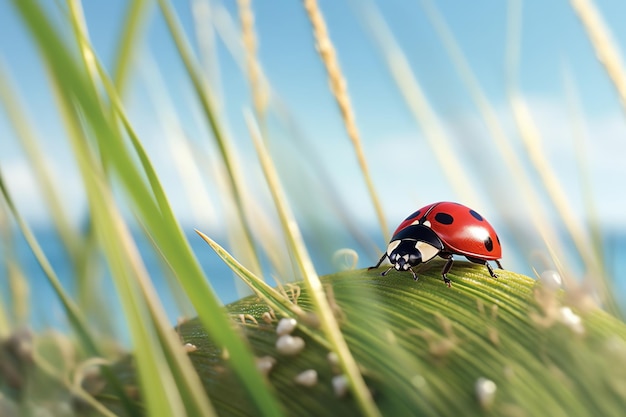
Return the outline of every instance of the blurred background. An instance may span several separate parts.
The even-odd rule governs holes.
[[[191,82],[159,8],[152,2],[83,2],[85,30],[97,57],[115,81],[128,118],[152,162],[184,232],[221,302],[229,303],[247,292],[193,229],[201,230],[233,253],[245,265],[253,269],[254,257],[244,244],[248,226],[259,249],[259,266],[268,281],[296,279],[243,114],[255,114],[319,274],[375,264],[397,224],[418,208],[439,200],[457,201],[474,208],[491,222],[503,240],[503,267],[532,276],[556,269],[570,285],[581,285],[604,302],[608,294],[623,306],[626,299],[626,259],[621,255],[626,246],[626,194],[620,184],[626,177],[626,128],[618,78],[609,76],[579,14],[569,2],[319,1],[347,89],[360,144],[355,150],[329,81],[309,17],[301,2],[260,2],[197,0],[173,3],[221,125],[243,191],[247,226],[241,224],[219,144],[198,100],[198,87]],[[123,333],[123,319],[116,320],[118,304],[108,271],[95,244],[89,273],[80,278],[75,274],[47,193],[55,194],[70,228],[83,237],[90,233],[90,214],[84,187],[47,66],[27,27],[9,2],[1,2],[0,7],[0,71],[3,110],[0,114],[0,172],[19,212],[30,225],[67,291],[76,295],[80,279],[96,280],[114,328]],[[36,328],[65,328],[67,319],[4,203],[0,212],[0,289],[5,305],[20,297],[28,306],[20,319]],[[116,192],[116,201],[130,227],[151,278],[173,323],[179,316],[194,316],[193,308],[168,283],[167,270],[123,192]],[[616,51],[626,44],[626,2],[603,0],[595,4]],[[55,25],[71,39],[72,30],[67,21],[68,8],[59,2],[40,2]],[[138,10],[133,33],[127,30],[132,10]],[[365,175],[357,153],[362,153],[369,173]],[[28,150],[30,135],[36,151]],[[16,270],[24,279],[15,282]]]

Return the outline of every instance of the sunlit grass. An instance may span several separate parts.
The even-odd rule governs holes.
[[[199,39],[200,51],[196,52],[170,1],[130,1],[121,28],[111,71],[94,50],[80,0],[57,5],[66,27],[61,27],[41,4],[32,0],[12,0],[21,22],[31,36],[46,70],[65,134],[80,174],[88,204],[88,226],[80,231],[71,219],[43,152],[45,136],[35,131],[36,119],[29,116],[7,71],[0,66],[0,98],[3,109],[23,149],[72,269],[66,282],[59,277],[11,193],[0,165],[0,229],[8,292],[0,297],[0,366],[22,343],[33,350],[0,371],[0,404],[31,414],[39,407],[53,408],[74,401],[100,415],[112,415],[106,406],[128,415],[212,416],[232,401],[259,416],[289,415],[298,409],[313,413],[319,405],[366,415],[395,414],[418,409],[426,413],[488,412],[490,407],[477,403],[472,390],[475,377],[493,371],[490,359],[500,367],[493,375],[510,403],[497,403],[496,412],[515,413],[524,402],[528,412],[578,410],[612,412],[615,399],[625,399],[623,374],[607,365],[606,359],[623,355],[623,346],[606,337],[625,334],[623,323],[595,309],[596,301],[579,286],[580,278],[566,266],[571,256],[580,257],[604,309],[618,317],[619,310],[601,254],[600,227],[577,224],[561,183],[541,148],[541,135],[515,82],[519,49],[521,2],[510,3],[509,61],[510,103],[525,150],[520,154],[434,3],[423,0],[423,7],[467,89],[509,171],[505,174],[533,208],[530,226],[542,239],[552,262],[567,283],[563,291],[550,291],[521,276],[505,272],[499,281],[487,280],[470,267],[460,266],[453,288],[447,292],[430,271],[416,288],[360,271],[320,278],[310,255],[321,247],[306,247],[298,215],[271,148],[277,123],[302,145],[287,156],[313,168],[315,185],[325,192],[315,198],[342,219],[342,225],[365,249],[371,246],[346,207],[352,207],[336,192],[317,155],[307,151],[294,120],[269,81],[259,59],[254,7],[264,7],[248,0],[238,1],[240,32],[222,5],[195,0],[194,17],[200,26],[205,11],[249,85],[253,112],[244,116],[251,141],[237,142],[229,131],[212,74],[199,64],[219,55]],[[220,191],[219,206],[230,213],[220,226],[229,234],[229,252],[202,230],[198,234],[247,286],[257,298],[231,305],[228,313],[208,281],[228,277],[205,276],[149,153],[149,139],[140,135],[124,102],[146,27],[153,13],[162,18],[196,100],[193,104],[207,127],[214,156],[199,148],[188,161],[201,179]],[[473,204],[481,203],[481,189],[470,182],[465,158],[453,145],[418,77],[379,11],[371,3],[355,2],[355,13],[363,18],[368,34],[409,110],[424,132],[425,141],[460,200]],[[297,318],[300,332],[316,347],[299,359],[319,365],[329,350],[338,355],[338,372],[347,378],[351,399],[346,401],[287,392],[294,368],[286,362],[275,379],[269,379],[257,369],[259,353],[273,349],[275,320],[282,317]],[[346,80],[320,5],[308,0],[303,3],[313,39],[352,147],[383,235],[390,232],[369,167],[380,159],[366,160]],[[26,240],[71,325],[65,335],[25,334],[31,311],[46,308],[29,302],[30,280],[16,258],[16,232]],[[152,244],[170,288],[199,318],[174,330],[134,236],[136,229]],[[621,97],[623,72],[616,46],[608,41],[608,29],[588,1],[571,1]],[[105,267],[123,311],[113,313],[99,293],[102,282],[91,271]],[[248,182],[258,171],[239,162],[240,145],[256,150],[264,189],[260,194]],[[572,307],[571,314],[594,326],[588,339],[573,327],[563,338],[563,308]],[[112,325],[118,314],[129,332],[132,358],[119,361],[123,351],[119,334],[102,330]],[[582,145],[577,146],[584,196],[593,198]],[[223,371],[230,377],[219,398],[208,388]],[[14,368],[24,366],[35,380],[11,379]],[[531,338],[548,343],[541,357],[527,343]],[[611,375],[609,393],[599,392],[603,375]],[[574,395],[559,383],[565,379],[584,395]],[[220,365],[204,368],[195,361],[201,356]],[[155,85],[154,96],[169,100],[166,90]],[[107,386],[94,388],[86,382],[93,367],[94,381]],[[61,352],[73,352],[72,360],[54,361]],[[544,219],[554,213],[563,223],[555,226]],[[460,341],[467,339],[476,351],[460,349]],[[551,210],[544,210],[540,193],[547,194]],[[565,240],[557,235],[562,225],[569,233]],[[60,390],[44,389],[47,381],[53,381]],[[569,253],[563,248],[573,243],[579,254]],[[250,326],[267,318],[267,328]],[[571,81],[567,89],[574,98],[576,86]],[[175,113],[180,110],[166,107],[156,111]],[[530,159],[532,171],[520,160]],[[243,326],[233,324],[234,313]],[[195,27],[200,38],[207,32]],[[109,326],[94,326],[96,319]],[[192,339],[197,346],[183,346]]]

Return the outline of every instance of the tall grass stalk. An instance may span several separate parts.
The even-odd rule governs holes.
[[[196,232],[215,252],[229,267],[240,278],[244,281],[257,296],[279,316],[284,317],[293,317],[306,323],[307,319],[305,312],[298,305],[291,301],[281,286],[279,291],[270,286],[264,281],[248,270],[223,248],[202,232],[196,230]],[[306,335],[310,337],[322,346],[330,350],[332,346],[317,332],[305,326],[300,328]]]
[[[77,163],[89,206],[89,231],[76,231],[47,167],[42,138],[29,126],[36,121],[27,116],[5,70],[0,66],[0,100],[25,152],[74,270],[67,284],[60,279],[13,199],[0,170],[0,226],[11,295],[0,298],[0,362],[8,339],[36,308],[28,302],[28,280],[17,262],[8,212],[24,236],[71,325],[70,340],[78,345],[78,355],[92,357],[82,364],[73,364],[74,381],[69,381],[66,370],[35,350],[32,364],[74,397],[91,405],[95,414],[113,415],[104,405],[127,415],[215,416],[220,410],[250,409],[250,414],[271,417],[295,413],[316,415],[329,410],[369,416],[422,413],[447,415],[534,414],[570,415],[582,409],[609,416],[624,402],[624,370],[613,365],[624,359],[623,323],[584,304],[589,297],[578,289],[561,292],[506,270],[497,281],[490,278],[483,269],[458,263],[450,274],[455,287],[442,291],[438,263],[423,266],[418,284],[374,272],[352,271],[320,279],[315,269],[276,167],[269,150],[271,133],[265,118],[276,116],[293,138],[295,121],[266,77],[258,57],[258,43],[251,0],[238,0],[240,32],[224,6],[203,0],[193,0],[195,25],[213,25],[249,83],[253,113],[243,114],[274,206],[273,214],[252,197],[237,160],[233,138],[227,132],[215,85],[208,83],[197,58],[218,56],[213,45],[203,39],[207,32],[196,26],[200,52],[195,54],[169,0],[156,0],[217,149],[215,157],[202,148],[190,162],[217,186],[226,212],[233,212],[234,221],[227,226],[233,252],[243,254],[239,261],[201,231],[196,232],[257,296],[233,304],[225,311],[192,250],[142,138],[122,100],[153,1],[139,0],[128,3],[115,52],[111,77],[93,47],[80,0],[70,0],[58,5],[63,26],[56,24],[41,1],[12,0],[22,22],[39,49],[74,158]],[[590,274],[604,278],[599,226],[592,226],[590,233],[576,222],[541,146],[541,138],[520,91],[514,88],[518,69],[521,2],[511,0],[508,63],[511,106],[527,148],[519,155],[447,25],[430,0],[421,3],[482,117],[517,188],[531,207],[531,220],[563,277],[570,280],[564,244],[548,217],[522,158],[530,157],[557,215],[561,216]],[[463,165],[462,155],[454,149],[415,72],[373,2],[366,2],[357,9],[439,164],[460,199],[480,207],[479,194]],[[389,237],[384,213],[369,172],[345,78],[317,0],[304,0],[304,8],[334,97],[348,132],[383,235]],[[89,271],[94,257],[104,257],[131,337],[132,360],[109,367],[116,353],[91,323],[92,314],[109,315],[105,305],[87,310],[67,289],[73,284],[97,299],[97,286]],[[136,222],[171,277],[167,284],[193,306],[199,318],[172,328],[132,233]],[[590,1],[571,0],[626,107],[621,61],[605,27]],[[307,348],[296,357],[275,356],[277,367],[270,376],[260,373],[256,356],[276,353],[275,323],[261,312],[299,319],[297,331],[307,342]],[[348,230],[354,221],[313,152],[302,152],[302,161],[314,167],[319,202],[328,200]],[[106,378],[107,387],[95,397],[80,387],[84,370],[98,365]],[[157,76],[147,77],[162,119],[176,115]],[[499,393],[494,406],[481,404],[474,387],[479,376],[496,381]],[[315,388],[294,387],[294,377],[305,365],[320,372],[320,383]],[[327,383],[338,372],[347,378],[351,396],[339,399]],[[617,314],[618,309],[607,279],[596,283],[608,310]],[[279,283],[277,290],[264,282],[260,259],[268,259]],[[582,145],[578,145],[584,196],[592,198]],[[298,284],[282,288],[279,281],[302,276],[304,288],[301,299]],[[337,354],[340,366],[335,370],[326,357],[329,351]],[[583,254],[588,233],[596,249]],[[24,411],[32,394],[24,391]],[[218,63],[206,63],[214,76]],[[138,383],[139,399],[130,394]],[[122,214],[126,209],[133,214],[129,221]],[[277,216],[280,230],[268,218]]]
[[[362,414],[368,416],[376,416],[380,414],[363,379],[356,362],[349,349],[343,337],[337,321],[330,306],[320,280],[316,272],[305,245],[298,226],[289,206],[277,173],[265,145],[256,121],[247,112],[246,121],[277,211],[280,219],[283,232],[295,259],[297,267],[299,268],[311,297],[322,328],[333,350],[337,355],[342,369],[345,373]]]
[[[307,155],[307,161],[314,170],[315,180],[321,184],[319,194],[321,199],[328,202],[332,208],[335,216],[339,218],[349,233],[367,252],[373,258],[379,256],[379,249],[377,244],[368,236],[364,232],[361,226],[355,222],[349,206],[342,201],[342,196],[337,188],[337,184],[332,180],[329,170],[322,163],[324,156],[318,153],[307,138],[307,136],[300,128],[297,121],[289,107],[282,101],[279,92],[273,90],[265,75],[261,64],[256,53],[248,46],[241,47],[233,19],[223,5],[217,4],[211,6],[213,19],[212,23],[231,56],[243,73],[249,74],[247,61],[252,60],[256,63],[252,64],[258,71],[257,92],[252,91],[252,96],[257,98],[252,100],[263,103],[263,115],[271,115],[276,117],[289,136],[297,139],[297,154],[292,156],[297,159],[302,155]],[[283,276],[284,262],[276,249],[279,245],[275,243],[265,244],[277,240],[271,228],[266,227],[263,233],[257,234],[264,237],[259,244],[264,247],[266,256],[271,260],[273,268],[279,272],[278,276]],[[254,27],[250,27],[251,19],[246,17],[246,24],[242,23],[242,32],[253,31]],[[262,117],[259,121],[262,131],[265,130],[265,122]],[[268,222],[255,222],[260,228]],[[252,81],[248,80],[250,88],[254,89]],[[252,13],[251,9],[243,14]],[[258,118],[258,110],[255,110]],[[246,57],[245,61],[242,56]]]
[[[260,410],[267,413],[280,414],[271,396],[266,395],[260,375],[249,370],[254,368],[254,361],[239,336],[235,334],[210,288],[177,223],[164,220],[140,174],[103,109],[92,85],[76,64],[38,6],[30,2],[15,2],[17,8],[40,46],[57,86],[58,96],[88,193],[93,220],[100,235],[128,320],[135,348],[142,353],[138,362],[142,386],[148,395],[145,404],[150,411],[169,410],[178,415],[182,412],[197,416],[198,410],[207,410],[208,404],[205,396],[199,395],[194,373],[189,373],[188,362],[184,362],[182,348],[171,350],[174,335],[163,326],[170,326],[161,320],[162,315],[154,316],[158,308],[149,310],[146,303],[155,308],[154,294],[141,292],[149,286],[140,262],[136,257],[131,241],[114,204],[106,194],[110,192],[102,173],[97,171],[100,164],[93,159],[90,148],[85,141],[85,132],[95,139],[102,159],[129,192],[128,197],[174,270],[190,299],[216,341],[228,347],[234,358],[233,367]],[[86,117],[87,129],[83,130],[75,105],[81,106],[81,114]],[[189,390],[175,391],[176,384],[187,381]],[[161,331],[155,332],[154,323]]]
[[[618,47],[613,40],[609,28],[605,23],[600,13],[592,0],[570,0],[570,4],[578,16],[583,26],[596,53],[596,57],[603,65],[609,78],[612,82],[621,102],[622,108],[626,113],[626,71],[621,54]]]
[[[42,269],[57,298],[60,300],[67,318],[78,339],[81,346],[87,354],[98,357],[104,356],[104,351],[100,348],[96,337],[89,327],[86,319],[64,288],[32,231],[19,213],[7,188],[0,171],[0,192],[3,201],[9,209],[29,246]],[[106,377],[129,411],[133,408],[113,374],[105,367],[103,371]],[[18,294],[14,294],[14,305],[19,306],[23,297]],[[22,276],[18,281],[25,281],[26,277]],[[26,285],[19,282],[18,285]],[[14,276],[13,279],[19,278]],[[18,314],[16,318],[20,318]]]
[[[13,290],[11,283],[19,266],[16,262],[9,261],[16,258],[12,245],[13,239],[13,234],[10,227],[8,208],[5,205],[3,201],[0,201],[0,247],[4,248],[4,268],[0,269],[7,276],[9,291],[5,294],[0,295],[0,340],[6,339],[14,329],[25,324],[27,320],[28,306],[24,292],[20,293]],[[19,281],[24,287],[28,285],[25,277],[20,277]],[[0,176],[3,174],[0,169]]]
[[[265,115],[267,108],[267,93],[263,84],[263,76],[261,66],[258,60],[257,53],[258,43],[254,28],[254,15],[251,4],[253,0],[239,0],[237,1],[242,32],[241,36],[246,54],[246,71],[252,94],[253,107],[258,120],[264,123]]]
[[[479,207],[480,198],[465,174],[461,160],[457,152],[451,144],[441,122],[429,102],[404,53],[397,44],[392,33],[372,1],[359,4],[363,7],[361,16],[367,28],[367,33],[371,35],[378,53],[382,56],[387,67],[396,85],[412,115],[423,132],[428,145],[432,149],[442,171],[460,199],[475,207]]]
[[[528,207],[533,207],[529,212],[534,228],[541,237],[555,264],[565,278],[569,280],[569,274],[564,273],[562,261],[565,253],[561,242],[555,229],[550,222],[546,221],[547,216],[544,210],[539,196],[521,161],[520,157],[514,149],[512,141],[479,83],[452,33],[441,15],[430,0],[422,0],[421,5],[432,23],[455,67],[480,113],[493,140],[492,142],[503,158],[510,175],[528,203]],[[510,48],[516,48],[513,44]]]
[[[572,123],[573,146],[576,151],[576,156],[577,170],[580,176],[579,181],[584,203],[586,216],[589,220],[589,225],[591,240],[593,243],[591,246],[602,270],[602,275],[608,280],[608,273],[605,263],[603,262],[604,244],[602,236],[602,231],[598,209],[596,201],[592,179],[592,174],[587,157],[590,151],[589,143],[588,130],[585,112],[582,104],[577,86],[572,73],[566,66],[563,71],[563,75],[565,95],[567,99],[568,109]]]
[[[329,35],[324,18],[319,8],[316,0],[304,0],[304,6],[312,26],[317,50],[324,65],[327,73],[331,91],[339,107],[347,133],[353,145],[355,153],[373,205],[376,213],[383,237],[386,241],[390,237],[386,220],[380,199],[373,183],[367,163],[349,94],[346,81],[343,75],[335,49]]]
[[[519,60],[519,56],[520,44],[512,45],[510,44],[521,40],[522,21],[521,5],[513,6],[513,12],[509,15],[512,20],[511,24],[509,45],[511,46],[507,62],[508,66],[507,71],[509,87],[508,95],[514,119],[525,149],[535,171],[541,180],[540,183],[546,191],[548,198],[565,227],[588,273],[596,285],[600,298],[606,309],[614,315],[619,316],[620,312],[610,281],[604,274],[598,252],[589,249],[589,242],[591,238],[589,231],[584,229],[580,221],[576,216],[559,180],[547,158],[542,146],[542,138],[526,102],[519,90],[516,67]],[[565,273],[566,278],[570,273]]]
[[[232,145],[220,123],[219,118],[215,111],[215,105],[208,85],[204,81],[183,30],[171,6],[167,0],[158,0],[161,11],[166,21],[168,29],[181,59],[184,65],[197,97],[204,115],[210,127],[221,157],[228,174],[229,187],[234,196],[236,212],[239,220],[243,227],[246,238],[242,244],[248,245],[253,255],[251,269],[261,276],[261,269],[257,252],[255,248],[254,237],[252,232],[251,221],[246,214],[244,208],[246,200],[239,169],[233,160],[233,152],[230,148]]]
[[[133,62],[133,58],[140,42],[143,31],[144,24],[150,15],[151,9],[153,6],[153,0],[135,0],[128,3],[124,21],[122,28],[119,32],[117,46],[115,56],[115,62],[112,74],[116,90],[123,94],[126,88]]]

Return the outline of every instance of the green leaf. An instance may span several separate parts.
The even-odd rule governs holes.
[[[440,279],[441,262],[433,262],[427,271],[421,271],[419,281],[414,282],[409,274],[393,272],[383,278],[377,271],[350,271],[322,277],[323,284],[332,288],[332,297],[340,308],[341,330],[383,415],[484,415],[540,415],[563,416],[590,415],[620,415],[626,400],[626,369],[621,365],[626,359],[626,324],[599,309],[581,310],[586,298],[573,294],[549,290],[530,278],[507,271],[499,271],[499,279],[492,279],[481,266],[457,262],[449,274],[453,287],[447,288]],[[228,310],[247,337],[257,357],[270,356],[277,360],[268,377],[289,416],[357,415],[359,410],[351,395],[339,398],[333,391],[331,381],[336,371],[327,359],[328,351],[297,328],[294,333],[306,341],[305,349],[296,356],[281,356],[276,349],[276,321],[269,324],[260,318],[269,307],[252,296],[229,305]],[[198,320],[192,320],[177,328],[182,340],[197,347],[189,355],[219,415],[250,415],[254,409],[246,400],[220,348],[211,343]],[[317,370],[318,382],[312,388],[294,383],[295,376],[308,369]],[[492,381],[497,391],[491,398],[483,388],[482,402],[477,391],[480,381]],[[308,292],[304,288],[297,302],[305,311],[311,308]],[[258,324],[249,319],[241,323],[242,315],[253,315]]]

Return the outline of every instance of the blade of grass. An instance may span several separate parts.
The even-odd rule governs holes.
[[[4,203],[0,199],[0,272],[0,276],[10,277],[10,259],[17,259],[13,253],[13,241],[11,228],[11,224],[8,219],[7,210]],[[6,298],[4,294],[0,294],[0,340],[6,339],[11,333],[14,327],[10,323],[15,320],[10,320],[9,314],[9,310],[14,310],[16,301],[13,294]],[[0,281],[1,286],[6,284]]]
[[[271,287],[264,281],[257,277],[238,262],[235,258],[209,237],[196,229],[196,232],[215,252],[229,267],[233,271],[262,299],[267,303],[269,307],[284,317],[290,317],[301,318],[304,314],[303,310],[297,305],[292,303],[286,298],[284,294]],[[327,341],[321,337],[317,332],[313,331],[307,327],[305,326],[299,328],[306,334],[323,346],[330,350],[332,348]]]
[[[115,56],[115,63],[112,77],[114,81],[115,89],[122,94],[125,90],[133,60],[134,55],[140,42],[145,21],[148,20],[153,4],[153,0],[132,0],[128,4],[122,28],[119,32]]]
[[[71,394],[91,407],[98,415],[106,417],[116,417],[116,415],[95,399],[80,386],[71,383],[63,376],[59,375],[58,371],[53,364],[49,363],[46,359],[34,352],[33,356],[33,360],[36,366],[47,376],[58,384],[66,388]]]
[[[77,307],[66,292],[32,231],[20,214],[20,212],[15,205],[6,185],[1,170],[0,173],[0,192],[3,201],[9,209],[23,235],[33,254],[40,265],[47,279],[65,310],[65,314],[81,341],[82,345],[90,354],[100,356],[95,340],[90,334],[86,321]]]
[[[302,315],[302,310],[284,297],[284,295],[277,291],[247,269],[219,245],[205,234],[196,229],[196,232],[215,252],[229,267],[235,273],[261,298],[274,310],[283,316],[288,317],[293,315],[298,316]]]
[[[592,243],[591,248],[595,253],[596,258],[600,261],[600,266],[602,269],[602,275],[606,277],[606,265],[603,259],[604,247],[600,219],[594,194],[591,172],[587,156],[589,155],[588,137],[585,113],[573,75],[567,68],[564,68],[564,73],[563,78],[567,101],[572,123],[572,134],[574,141],[574,148],[576,152],[577,170],[580,175],[579,181],[583,197],[585,210],[588,221]]]
[[[57,190],[57,185],[53,181],[53,176],[44,155],[37,142],[37,135],[33,130],[32,125],[26,116],[26,111],[17,93],[13,88],[11,79],[2,62],[0,62],[0,102],[9,122],[20,139],[19,143],[24,150],[38,182],[41,186],[42,195],[52,217],[55,226],[64,245],[74,264],[76,264],[81,245],[79,236],[71,223],[64,205]]]
[[[96,173],[98,165],[93,159],[85,142],[82,120],[89,122],[94,132],[113,133],[111,127],[107,125],[101,111],[100,101],[93,92],[86,77],[76,68],[47,20],[39,7],[29,2],[18,3],[18,8],[31,32],[42,46],[41,50],[47,59],[53,76],[58,87],[57,91],[61,109],[65,118],[77,159],[84,179],[94,220],[115,280],[128,320],[135,346],[140,352],[138,363],[143,390],[149,410],[165,412],[174,415],[186,415],[185,406],[189,407],[192,415],[205,414],[207,409],[203,404],[189,401],[183,404],[170,369],[165,365],[167,356],[162,350],[149,317],[146,301],[156,302],[142,297],[141,288],[137,286],[136,279],[145,285],[146,281],[138,256],[132,249],[128,232],[124,230],[119,214],[107,195],[109,191]],[[81,105],[85,119],[77,115],[74,105]],[[154,321],[162,326],[168,326],[167,321]],[[185,391],[183,395],[187,401],[190,395]],[[205,395],[204,400],[204,405],[208,404]]]
[[[610,80],[612,81],[621,103],[623,111],[626,111],[626,72],[619,48],[613,40],[609,28],[604,21],[600,13],[597,9],[592,0],[570,0],[570,4],[580,20],[596,53],[596,57],[604,67]]]
[[[331,91],[339,107],[346,130],[351,141],[365,182],[385,241],[389,240],[390,236],[382,205],[379,198],[370,175],[354,114],[347,88],[347,84],[342,72],[335,50],[327,30],[324,18],[315,0],[304,0],[303,4],[313,29],[317,50],[324,65],[328,76]]]
[[[259,70],[259,88],[263,90],[260,94],[264,100],[271,100],[264,112],[277,116],[289,136],[298,139],[297,147],[298,151],[294,158],[306,155],[308,159],[303,163],[308,163],[314,170],[313,179],[320,182],[318,195],[324,195],[342,224],[352,236],[368,254],[374,257],[379,255],[379,248],[372,238],[363,232],[362,225],[357,224],[350,210],[342,200],[341,195],[327,170],[322,162],[322,157],[314,148],[299,127],[290,110],[281,99],[278,92],[274,91],[265,76],[260,62],[256,59]],[[246,63],[242,56],[246,56],[252,52],[242,49],[234,20],[227,9],[222,5],[216,4],[211,6],[212,23],[231,56],[243,73],[246,73]],[[280,273],[283,269],[282,250],[277,250],[282,246],[271,242],[275,239],[272,228],[266,228],[259,235],[265,237],[259,243],[270,260],[274,269]],[[255,222],[255,225],[263,226],[264,222]],[[266,128],[261,124],[262,131]]]
[[[246,122],[261,164],[262,169],[268,185],[281,222],[284,234],[309,291],[323,330],[334,351],[338,356],[340,365],[348,380],[350,386],[362,413],[367,416],[379,416],[380,414],[365,383],[354,358],[351,354],[330,306],[320,280],[313,266],[297,224],[289,206],[270,156],[266,149],[258,127],[250,113],[245,113]]]
[[[159,205],[159,208],[166,222],[172,224],[176,222],[175,218],[156,172],[153,167],[138,137],[134,131],[126,115],[122,104],[114,89],[114,87],[108,78],[101,64],[97,60],[97,67],[101,78],[108,93],[113,106],[121,120],[126,131],[131,140],[135,151],[139,157],[144,170],[150,182],[152,190]],[[156,241],[154,246],[159,247]],[[195,385],[199,388],[200,384]],[[164,257],[167,262],[167,256]]]
[[[135,274],[142,292],[145,296],[148,308],[153,318],[158,335],[163,348],[163,353],[168,362],[169,370],[181,396],[182,403],[190,415],[214,415],[215,413],[211,406],[205,393],[200,389],[201,384],[188,359],[180,347],[178,341],[171,332],[169,323],[162,307],[158,302],[158,295],[150,283],[146,272],[140,262],[133,263],[136,269]],[[123,114],[123,109],[110,80],[104,72],[87,38],[84,17],[78,3],[72,0],[71,15],[77,35],[80,39],[81,49],[88,72],[96,72],[90,75],[94,86],[98,79],[107,85],[110,100],[114,98],[113,108],[118,114]],[[174,217],[170,209],[155,173],[144,151],[126,118],[122,117],[123,123],[130,135],[135,149],[139,156],[144,169],[149,176],[149,180],[160,204],[161,212],[169,222],[173,221]],[[140,259],[137,253],[135,259]],[[132,240],[128,236],[127,241]]]
[[[92,85],[74,63],[69,53],[65,50],[62,42],[38,8],[29,2],[18,3],[22,12],[29,15],[25,20],[40,44],[45,45],[41,50],[50,66],[64,101],[62,107],[67,113],[73,146],[77,148],[76,155],[80,162],[84,175],[95,176],[93,188],[104,187],[98,173],[91,172],[99,166],[91,157],[82,132],[82,121],[86,122],[99,147],[101,157],[111,173],[116,175],[141,219],[175,272],[207,330],[219,345],[227,347],[232,358],[231,366],[259,411],[268,415],[282,415],[280,408],[257,369],[249,349],[231,327],[230,322],[211,289],[179,225],[175,220],[165,222],[151,193],[123,143],[121,138],[102,108]],[[162,396],[164,384],[170,385],[172,381],[169,367],[158,372],[167,372],[162,383],[151,379],[152,372],[144,369],[163,352],[148,350],[149,358],[142,363],[142,384],[156,385],[149,402],[150,408],[156,410],[166,396]],[[107,236],[105,247],[108,251],[108,258],[118,282],[129,272],[121,261],[125,259],[116,247],[109,247],[116,239],[124,239],[124,234]],[[142,309],[137,310],[130,300],[139,295],[124,281],[118,288],[126,298],[128,320],[135,326],[145,319]],[[140,351],[151,345],[154,334],[142,330],[134,335]],[[142,278],[141,269],[134,268],[133,279],[141,279],[141,284],[146,286],[146,279]],[[92,195],[92,210],[98,210],[99,195]],[[111,222],[106,211],[98,211],[104,218],[97,221]],[[172,407],[180,408],[179,397],[172,397]],[[74,112],[73,104],[80,106],[81,119]],[[165,323],[155,320],[156,325],[165,327]],[[149,298],[141,302],[151,302]]]
[[[450,185],[461,200],[478,207],[479,197],[463,168],[462,164],[457,152],[451,144],[441,122],[429,102],[406,56],[398,45],[391,31],[372,2],[368,2],[363,10],[362,17],[368,34],[371,35],[378,52],[383,58],[394,80],[412,115],[422,129],[425,137]]]
[[[168,0],[157,0],[173,41],[186,70],[207,121],[212,132],[222,159],[228,173],[229,185],[235,199],[236,212],[245,232],[246,240],[241,243],[250,246],[251,253],[254,253],[254,263],[250,268],[261,276],[261,269],[254,242],[254,238],[248,217],[245,212],[245,198],[238,168],[233,162],[232,153],[228,139],[218,119],[212,97],[202,77],[180,24]]]
[[[215,32],[215,28],[212,20],[219,6],[216,2],[209,0],[192,0],[191,4],[192,14],[194,20],[195,38],[198,49],[199,61],[208,79],[208,84],[212,86],[212,96],[214,100],[215,110],[219,112],[222,111],[223,96],[220,67],[219,54],[217,48]]]
[[[518,190],[522,192],[529,208],[528,212],[534,226],[534,230],[538,233],[549,250],[552,258],[563,276],[568,281],[570,274],[564,272],[560,259],[564,258],[565,251],[556,231],[551,222],[546,221],[548,216],[542,206],[541,200],[512,144],[511,140],[508,136],[494,109],[483,90],[451,31],[431,0],[422,0],[421,4],[441,39],[447,52],[481,115],[493,139],[493,143],[504,159]],[[520,13],[512,9],[511,13]]]
[[[192,408],[194,404],[184,403],[164,352],[157,331],[154,327],[148,307],[137,282],[140,265],[135,253],[131,255],[127,250],[132,250],[128,232],[123,230],[123,222],[103,184],[98,185],[97,178],[85,178],[95,225],[103,245],[104,251],[114,276],[122,304],[125,310],[133,344],[137,353],[136,358],[142,390],[148,415],[164,414],[182,416],[198,414],[188,414],[187,407]],[[91,176],[85,160],[81,164],[85,177]]]
[[[264,78],[260,64],[257,57],[257,40],[254,25],[254,16],[251,5],[251,0],[237,0],[242,33],[241,36],[244,48],[246,59],[246,72],[252,94],[252,98],[253,106],[257,119],[263,121],[267,110],[267,103],[268,99],[266,90],[263,83]]]
[[[2,196],[2,200],[9,209],[22,233],[33,254],[37,260],[47,279],[61,303],[69,322],[77,336],[84,350],[90,355],[100,357],[104,356],[95,338],[90,330],[86,320],[78,308],[64,289],[59,279],[33,233],[15,205],[7,188],[0,169],[0,192]],[[108,367],[104,367],[103,370],[105,376],[118,393],[127,410],[133,412],[133,406],[116,379]]]
[[[507,64],[508,85],[508,93],[512,114],[527,154],[535,171],[539,177],[549,199],[562,221],[578,253],[595,285],[603,304],[608,311],[619,317],[620,310],[609,280],[602,274],[601,261],[593,250],[589,250],[589,237],[576,217],[560,182],[542,148],[542,138],[526,101],[519,90],[519,84],[516,76],[519,59],[519,55],[522,24],[521,23],[521,9],[516,13],[509,16],[517,20],[511,27],[511,42],[518,42],[509,52]],[[517,7],[521,7],[519,2]]]

